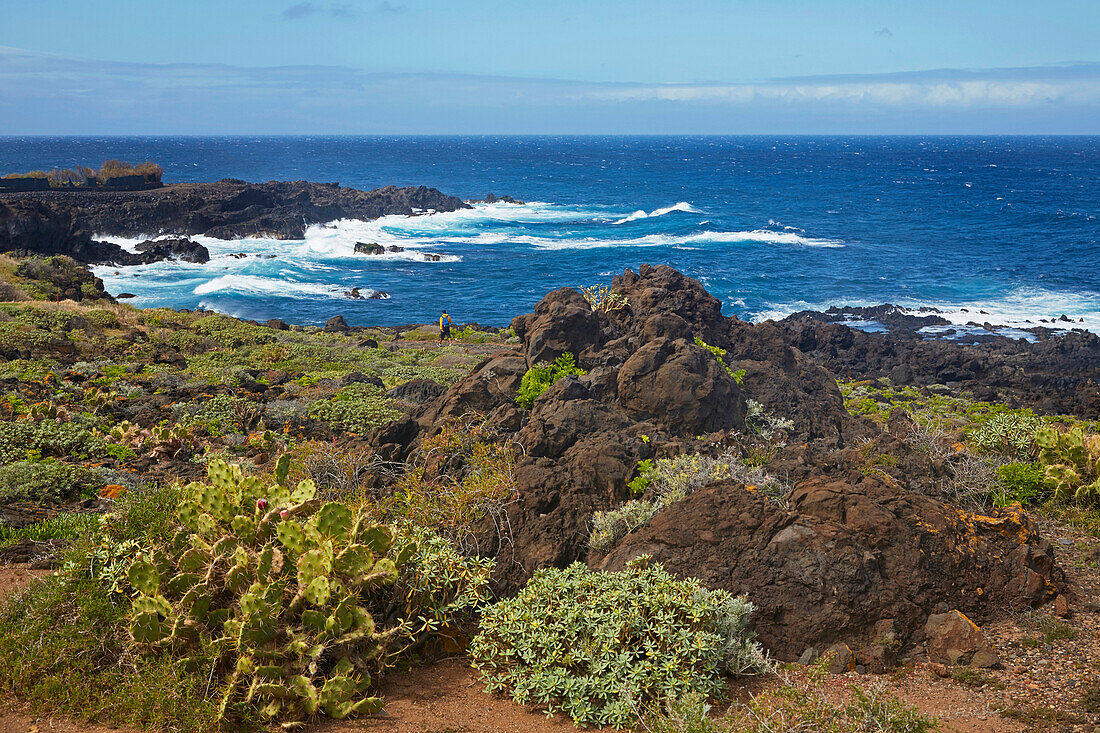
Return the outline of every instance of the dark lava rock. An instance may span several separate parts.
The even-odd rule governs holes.
[[[425,403],[437,398],[446,391],[443,386],[433,381],[425,379],[414,379],[386,391],[386,395],[391,398],[418,404]]]
[[[125,292],[121,293],[114,297],[118,299],[130,299],[136,297],[136,294]]]
[[[379,387],[384,387],[383,380],[376,375],[365,375],[359,372],[351,372],[340,380],[340,386],[345,386],[356,383],[367,384]]]
[[[1001,510],[988,517],[964,514],[938,501],[873,476],[855,485],[818,478],[799,484],[791,496],[790,512],[739,484],[719,482],[700,489],[656,515],[649,525],[628,536],[604,558],[591,558],[595,566],[620,570],[631,558],[648,553],[672,571],[701,579],[707,585],[746,595],[756,606],[755,627],[763,643],[782,659],[795,659],[808,644],[820,646],[841,640],[874,641],[876,623],[889,618],[907,641],[920,640],[928,615],[944,600],[978,616],[1000,606],[1018,608],[1041,603],[1065,580],[1049,545],[1024,514]]]
[[[386,250],[385,247],[376,243],[370,243],[356,242],[354,245],[354,252],[369,255],[379,255],[384,254]]]
[[[806,356],[790,326],[768,322],[755,325],[721,315],[721,304],[697,282],[666,266],[645,266],[615,277],[611,287],[625,297],[627,306],[608,313],[593,311],[580,292],[567,288],[552,292],[511,324],[521,344],[483,360],[467,377],[410,415],[376,431],[371,440],[388,458],[401,459],[447,421],[479,411],[489,427],[524,447],[516,465],[517,497],[478,538],[481,553],[500,555],[493,578],[497,592],[514,593],[535,569],[583,560],[596,567],[620,568],[637,555],[649,553],[676,573],[748,596],[758,607],[754,626],[767,647],[783,659],[794,659],[809,646],[852,645],[852,663],[880,669],[890,655],[875,646],[885,626],[904,643],[921,643],[926,618],[943,604],[979,615],[997,607],[1034,605],[1052,597],[1065,582],[1050,547],[1021,513],[1004,510],[985,517],[966,514],[894,478],[862,475],[855,467],[853,443],[880,430],[846,412],[833,374]],[[697,451],[714,452],[750,439],[745,421],[747,399],[761,403],[767,414],[790,421],[785,448],[773,461],[777,475],[794,483],[789,510],[742,484],[713,483],[660,512],[648,525],[628,535],[606,556],[589,555],[588,536],[592,513],[623,504],[639,461]],[[560,379],[524,411],[513,400],[526,370],[570,352],[587,374]],[[924,455],[902,461],[931,486],[935,468]],[[817,321],[805,330],[849,328]],[[725,351],[724,364],[699,342]],[[887,434],[879,439],[901,444],[898,437]],[[745,370],[740,385],[730,372]]]
[[[393,253],[400,253],[405,251],[405,248],[396,245],[392,245],[386,249],[387,251]]]
[[[424,260],[429,261],[441,261],[441,255],[432,253],[423,253],[422,255]]]
[[[350,332],[350,328],[343,316],[339,315],[332,317],[326,321],[322,329],[325,333],[345,333]]]
[[[349,291],[345,291],[344,295],[346,298],[360,300],[364,299],[364,296],[360,292],[358,287],[354,287]]]
[[[268,327],[273,329],[282,331],[286,331],[290,329],[289,325],[283,321],[279,319],[270,319],[264,324]]]
[[[205,263],[209,261],[210,257],[208,249],[201,244],[185,238],[174,238],[170,239],[148,240],[139,244],[134,248],[152,258],[150,262],[168,259],[192,263]]]
[[[825,323],[809,314],[799,314],[780,321],[777,326],[786,341],[841,378],[867,379],[887,376],[897,384],[919,386],[945,384],[971,391],[982,399],[1003,401],[1015,406],[1026,406],[1048,414],[1073,414],[1083,418],[1100,418],[1100,335],[1079,330],[1056,336],[1041,332],[1036,343],[998,335],[985,338],[978,344],[922,339],[913,332],[899,331],[886,334],[868,333],[839,324]]]
[[[253,184],[227,179],[215,183],[177,184],[153,190],[128,192],[99,190],[55,192],[0,193],[0,251],[24,251],[43,254],[65,254],[84,263],[145,264],[146,253],[133,254],[112,243],[92,241],[91,233],[133,237],[148,232],[169,232],[183,237],[202,234],[228,240],[259,236],[280,239],[302,239],[309,225],[345,218],[367,220],[387,215],[411,215],[422,210],[451,211],[469,207],[460,200],[428,187],[386,187],[370,191],[302,181]]]

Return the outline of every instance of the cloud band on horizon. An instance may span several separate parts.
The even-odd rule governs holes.
[[[370,72],[346,67],[290,66],[268,68],[189,64],[143,64],[85,60],[0,46],[0,134],[71,134],[490,133],[878,133],[1100,133],[1100,62],[1005,69],[962,70],[952,69],[884,74],[784,78],[752,82],[680,84],[583,82],[455,74]]]

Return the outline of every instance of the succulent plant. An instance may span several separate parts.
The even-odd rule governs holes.
[[[1055,493],[1056,499],[1065,500],[1072,498],[1081,503],[1091,503],[1100,502],[1100,435],[1085,434],[1079,426],[1064,432],[1051,427],[1039,429],[1035,435],[1035,441],[1039,448],[1039,464],[1044,468],[1045,482]]]
[[[341,503],[321,503],[310,480],[293,487],[286,486],[286,460],[277,461],[275,484],[244,476],[239,467],[215,460],[208,468],[209,483],[191,483],[185,487],[177,515],[183,526],[169,546],[136,557],[126,574],[136,593],[130,623],[131,634],[138,644],[183,652],[206,637],[220,656],[226,679],[220,710],[222,718],[232,718],[250,706],[277,722],[292,723],[319,711],[336,718],[381,710],[383,700],[366,694],[390,639],[401,632],[400,626],[381,633],[360,601],[369,591],[395,582],[398,567],[417,550],[405,545],[397,558],[387,557],[395,536],[389,527],[373,525]]]

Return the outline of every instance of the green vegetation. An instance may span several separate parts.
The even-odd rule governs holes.
[[[623,294],[604,285],[600,284],[589,287],[581,287],[580,291],[593,312],[607,314],[628,306],[629,304],[626,298]]]
[[[53,459],[46,459],[41,461],[22,460],[0,465],[0,501],[20,501],[40,503],[52,503],[70,500],[78,496],[92,494],[106,483],[91,470],[80,466],[71,466]]]
[[[973,400],[965,394],[952,394],[936,386],[921,390],[911,387],[895,388],[885,379],[839,383],[848,411],[885,423],[894,409],[903,408],[914,421],[908,443],[950,464],[954,477],[953,497],[976,508],[991,503],[1002,507],[1017,502],[1027,507],[1047,504],[1042,510],[1048,513],[1070,502],[1086,508],[1100,504],[1100,423],[1063,416],[1037,416],[1029,409],[1013,409],[1004,405]]]
[[[588,372],[577,367],[574,355],[570,353],[563,353],[551,364],[544,364],[531,367],[523,376],[516,398],[516,402],[525,409],[531,409],[535,400],[561,378],[573,375],[584,375]]]
[[[99,522],[99,515],[67,513],[20,528],[14,528],[7,525],[0,525],[0,548],[7,547],[27,540],[40,542],[53,539],[74,540],[90,534]]]
[[[392,401],[386,397],[382,388],[367,384],[351,384],[338,392],[330,398],[315,402],[310,406],[309,415],[326,423],[335,430],[346,431],[355,434],[363,434],[400,416],[399,411],[391,407]]]
[[[729,453],[715,457],[695,454],[638,463],[638,476],[627,485],[635,496],[647,493],[652,499],[636,498],[612,510],[597,512],[592,517],[589,541],[590,547],[597,552],[606,553],[628,534],[646,525],[657,513],[705,485],[714,481],[725,480],[745,484],[746,490],[759,492],[780,505],[784,504],[788,487],[759,468],[747,465]]]
[[[999,489],[994,492],[994,506],[1008,506],[1014,503],[1019,503],[1024,506],[1028,506],[1041,503],[1049,494],[1044,488],[1044,471],[1038,465],[1031,463],[1009,463],[998,466],[996,470]]]
[[[708,350],[714,355],[718,362],[726,372],[738,385],[742,384],[746,373],[745,369],[733,370],[725,360],[727,350],[708,344],[699,337],[697,335],[694,339],[695,344]]]
[[[517,703],[537,705],[550,713],[559,712],[584,725],[593,724],[630,727],[636,723],[636,706],[672,700],[691,691],[715,696],[724,690],[723,675],[766,671],[770,666],[747,628],[753,608],[747,601],[716,590],[707,590],[694,581],[678,580],[645,557],[636,559],[623,572],[594,572],[577,563],[565,569],[540,569],[519,594],[486,609],[470,651],[489,691],[506,691]]]

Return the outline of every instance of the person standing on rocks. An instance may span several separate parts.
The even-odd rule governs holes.
[[[444,309],[439,320],[439,326],[440,330],[439,343],[442,344],[445,337],[449,342],[451,339],[451,319],[446,310]]]

